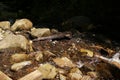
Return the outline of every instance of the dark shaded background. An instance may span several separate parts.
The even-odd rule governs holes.
[[[27,18],[31,20],[34,24],[35,25],[47,25],[51,27],[54,25],[56,25],[55,29],[56,28],[61,26],[59,25],[64,21],[74,16],[85,16],[90,18],[92,22],[96,27],[96,29],[92,31],[96,33],[100,33],[107,36],[111,38],[119,41],[120,39],[120,32],[119,28],[120,24],[119,6],[119,3],[111,0],[107,1],[109,0],[28,0],[30,1],[24,0],[18,0],[20,1],[14,0],[1,0],[0,3],[0,20],[9,20],[12,22],[14,22],[15,19],[22,18]]]

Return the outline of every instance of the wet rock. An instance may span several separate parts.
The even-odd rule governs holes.
[[[57,65],[60,67],[71,67],[69,68],[77,66],[71,61],[71,60],[66,57],[61,57],[63,58],[57,58],[53,59],[53,60],[56,64]]]
[[[28,55],[24,53],[16,53],[11,56],[11,60],[13,63],[16,62],[20,62],[26,60],[28,57]]]
[[[82,78],[82,73],[78,68],[75,68],[71,69],[71,70],[68,76],[69,76],[71,80],[81,80]]]
[[[38,37],[49,36],[51,33],[49,28],[32,28],[31,31],[31,35],[35,37]]]
[[[13,80],[1,71],[0,72],[0,80]]]
[[[21,20],[16,20],[14,24],[11,26],[11,30],[13,31],[20,30],[29,30],[33,27],[33,23],[28,19],[19,19]]]
[[[11,33],[7,32],[9,33],[3,34],[5,35],[4,40],[3,38],[0,42],[0,51],[1,49],[12,48],[16,48],[14,47],[19,48],[20,48],[24,50],[26,50],[28,48],[28,44],[29,42],[24,36],[20,35],[14,35],[14,34],[10,32]]]
[[[28,65],[32,64],[32,62],[30,61],[22,61],[24,62],[15,63],[11,66],[11,70],[16,71],[17,71]]]
[[[36,70],[32,72],[17,80],[42,80],[42,73],[38,70]],[[33,75],[34,75],[34,76],[33,77]]]
[[[10,22],[8,21],[1,21],[0,24],[0,28],[5,29],[10,29]]]
[[[54,79],[57,74],[57,69],[55,67],[48,63],[44,64],[41,64],[39,68],[38,69],[42,74],[43,79]]]

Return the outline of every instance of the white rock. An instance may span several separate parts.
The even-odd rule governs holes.
[[[11,70],[16,71],[17,71],[22,68],[28,65],[32,64],[32,62],[30,61],[24,61],[22,62],[16,63],[11,66]]]
[[[16,20],[14,24],[11,26],[11,30],[13,31],[20,30],[30,30],[32,28],[33,24],[29,19],[19,19],[21,20]]]
[[[1,21],[0,24],[0,28],[5,29],[10,29],[10,22],[8,21]]]

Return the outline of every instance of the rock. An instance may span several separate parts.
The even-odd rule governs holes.
[[[43,52],[42,51],[38,51],[37,53],[36,51],[35,60],[38,61],[42,61],[43,59]]]
[[[48,50],[44,50],[43,53],[45,57],[55,56],[56,55]]]
[[[1,41],[4,37],[4,34],[5,32],[1,27],[0,30],[0,39]]]
[[[90,77],[91,76],[84,75],[81,80],[95,80]]]
[[[68,57],[63,57],[61,58],[57,58],[53,59],[53,60],[56,64],[57,65],[60,67],[70,67],[71,68],[77,66],[74,64],[73,63],[70,59],[66,58]]]
[[[0,80],[13,80],[1,71],[0,72]]]
[[[61,74],[60,74],[59,78],[60,76],[60,80],[67,80],[65,76]]]
[[[22,61],[24,62],[15,63],[11,66],[11,70],[16,71],[17,71],[26,66],[32,64],[32,62],[30,61]]]
[[[93,57],[94,53],[90,50],[82,48],[80,50],[81,54],[82,52],[84,56],[86,56]]]
[[[71,69],[70,73],[67,75],[69,76],[71,80],[81,80],[82,78],[82,73],[78,68],[75,68]]]
[[[11,61],[15,63],[16,62],[20,62],[26,60],[28,57],[28,55],[24,53],[16,53],[11,56]]]
[[[14,24],[11,26],[11,30],[13,31],[20,30],[29,30],[33,27],[33,23],[28,19],[19,19],[21,20],[16,20]]]
[[[87,75],[88,75],[92,78],[96,80],[98,77],[99,77],[97,72],[91,72],[93,71],[87,73]]]
[[[4,40],[3,38],[0,42],[0,51],[1,49],[12,48],[16,48],[14,47],[19,48],[20,48],[24,50],[28,49],[28,46],[29,42],[24,36],[20,35],[14,35],[14,34],[10,32],[7,32],[3,35],[5,35]]]
[[[57,74],[57,69],[55,67],[48,63],[44,64],[41,64],[39,68],[38,69],[42,74],[43,79],[54,79]]]
[[[42,80],[42,73],[38,70],[36,70],[32,72],[17,80]],[[33,77],[33,75],[34,75],[34,76]]]
[[[0,24],[0,28],[5,29],[10,29],[10,22],[8,21],[1,21]]]
[[[66,74],[68,72],[66,70],[59,68],[57,68],[57,72],[60,74]]]
[[[35,37],[38,37],[49,36],[51,33],[49,28],[32,28],[31,31],[31,35]]]

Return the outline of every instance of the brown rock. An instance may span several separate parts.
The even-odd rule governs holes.
[[[28,57],[27,58],[28,55],[24,53],[15,53],[17,54],[13,54],[11,57],[11,61],[14,62],[18,62],[26,60]]]

